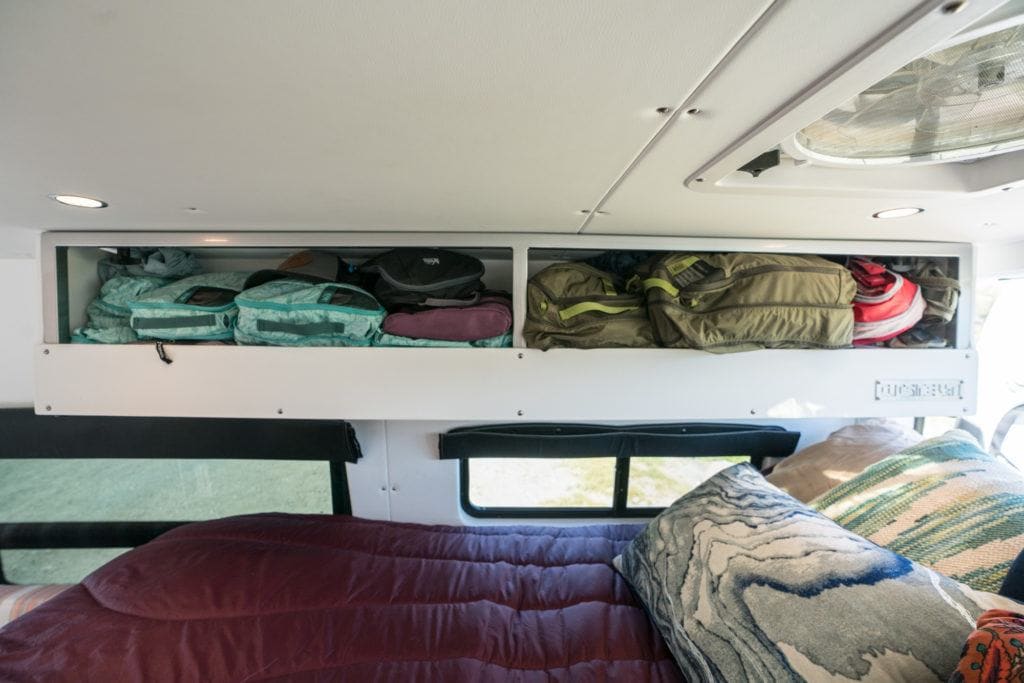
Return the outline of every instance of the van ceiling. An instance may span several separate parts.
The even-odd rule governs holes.
[[[941,11],[942,1],[898,0],[633,0],[345,0],[174,0],[49,0],[0,3],[0,256],[25,244],[17,230],[80,229],[440,230],[992,241],[1024,238],[1024,189],[980,197],[952,194],[873,197],[716,194],[691,191],[682,181],[775,111],[916,11]],[[882,45],[870,73],[861,74],[846,97],[905,63],[908,47]],[[1002,2],[973,0],[927,43],[930,48]],[[56,192],[104,198],[110,208],[95,210],[64,207],[47,198]],[[927,208],[920,216],[890,222],[869,218],[875,210],[908,205]],[[702,110],[696,116],[659,114],[660,107]]]

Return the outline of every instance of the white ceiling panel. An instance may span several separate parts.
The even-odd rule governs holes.
[[[575,211],[594,205],[665,120],[652,110],[680,102],[769,4],[771,0],[647,0],[363,1],[195,0],[44,0],[0,4],[0,228],[215,229],[430,229],[576,231],[582,218]],[[97,196],[111,203],[106,210],[64,208],[46,198],[51,192]]]

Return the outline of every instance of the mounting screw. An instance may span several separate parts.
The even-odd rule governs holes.
[[[701,109],[697,107],[692,107],[685,111],[686,115],[691,116],[695,116],[701,114]]]
[[[280,409],[277,409],[277,414],[282,415],[284,412],[282,408],[278,408]]]
[[[381,492],[385,492],[387,491],[387,487],[386,485],[382,485],[380,488]]]
[[[517,354],[518,359],[522,359],[524,358],[524,354],[520,352],[520,353]]]
[[[699,183],[703,183],[704,181],[704,179],[702,178],[697,178],[696,177],[695,182]]]
[[[391,490],[393,492],[397,492],[399,489],[397,485],[392,485]]]
[[[45,409],[47,412],[52,411],[52,407],[51,405],[47,405],[46,404]]]
[[[1001,188],[1004,192],[1010,191],[1014,188],[1012,186],[1009,186]]]
[[[522,416],[524,415],[524,411],[522,410],[517,410],[516,414],[518,415],[516,416]]]
[[[50,352],[49,349],[44,349],[43,351],[43,355],[49,355]]]
[[[957,0],[959,1],[949,2],[942,6],[941,11],[942,14],[949,15],[955,14],[965,8],[968,3],[964,0]]]
[[[756,409],[751,409],[750,412],[751,415],[756,415],[757,413]]]
[[[655,109],[655,112],[661,115],[667,115],[674,111],[672,107],[663,106]]]

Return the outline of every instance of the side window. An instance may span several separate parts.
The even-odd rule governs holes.
[[[667,506],[720,470],[740,462],[751,462],[750,456],[690,457],[670,458],[637,456],[628,458],[601,457],[595,458],[472,458],[463,461],[461,480],[463,508],[468,514],[478,517],[610,517],[649,516]]]
[[[950,416],[930,416],[924,418],[919,430],[924,438],[929,438],[941,435],[957,427],[958,418]]]
[[[1001,421],[1017,406],[1024,404],[1024,353],[1021,348],[1024,337],[1024,317],[1020,313],[1024,308],[1024,279],[1000,280],[979,294],[981,310],[988,306],[988,313],[976,335],[978,351],[978,413],[973,419],[981,429],[986,439],[985,447],[989,447],[998,430]],[[1006,425],[1000,451],[1019,468],[1024,468],[1024,418]]]
[[[681,496],[699,485],[718,472],[737,463],[751,461],[751,456],[732,456],[680,458],[634,457],[630,459],[627,504],[627,509],[660,509],[668,506]]]
[[[0,433],[6,438],[0,445],[0,583],[74,583],[123,551],[181,523],[234,515],[265,512],[325,513],[350,512],[346,466],[359,460],[360,448],[350,424],[340,421],[233,420],[168,418],[43,417],[23,409],[0,410]]]
[[[1024,356],[1021,352],[1021,341],[1024,337],[1024,317],[1019,314],[1024,307],[1024,278],[995,281],[978,289],[976,299],[977,314],[974,335],[978,352],[978,412],[965,424],[960,421],[960,416],[917,418],[915,426],[927,439],[958,427],[972,433],[984,447],[1000,453],[1020,469],[1024,469],[1024,408],[1017,410],[1024,402]]]
[[[623,426],[574,424],[495,425],[454,429],[441,437],[440,458],[460,460],[460,496],[462,509],[473,517],[543,518],[645,517],[653,515],[722,469],[745,461],[759,468],[766,457],[784,457],[794,450],[800,434],[779,427],[736,424],[683,423]]]
[[[218,460],[41,460],[0,460],[0,519],[4,522],[49,522],[194,521],[240,514],[272,511],[314,513],[331,513],[331,482],[326,462]],[[126,549],[103,548],[46,548],[42,549],[4,549],[0,554],[4,576],[13,583],[55,583],[76,582]]]
[[[991,443],[992,452],[1003,456],[1018,468],[1024,470],[1024,403],[1009,409],[995,428]]]

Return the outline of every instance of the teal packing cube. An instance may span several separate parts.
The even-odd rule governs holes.
[[[235,299],[239,309],[235,338],[238,343],[290,346],[369,346],[379,331],[386,312],[370,293],[355,286],[342,283],[312,283],[296,279],[279,279],[246,290]]]
[[[90,303],[86,310],[88,321],[85,326],[75,329],[72,335],[72,341],[76,343],[107,343],[118,344],[138,341],[138,337],[130,325],[131,312],[128,306],[128,302],[172,282],[174,280],[149,276],[124,276],[111,278],[102,285],[99,296]]]
[[[234,336],[234,327],[238,312],[234,297],[243,289],[248,273],[236,272],[218,272],[191,276],[154,290],[130,301],[128,305],[131,311],[131,327],[141,339],[180,340],[231,340]]]

